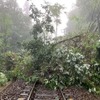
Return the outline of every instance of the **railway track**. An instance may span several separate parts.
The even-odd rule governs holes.
[[[33,85],[29,84],[28,84],[22,80],[18,80],[12,83],[8,86],[7,87],[7,88],[3,90],[0,94],[0,100],[28,100],[29,95],[31,90],[32,90]]]
[[[51,90],[47,88],[43,85],[40,84],[36,86],[34,90],[33,94],[31,94],[31,98],[28,100],[63,100],[63,99],[59,91],[53,90]],[[33,96],[32,97],[32,95],[33,95]]]
[[[17,81],[12,83],[5,89],[0,93],[0,100],[100,100],[100,98],[96,98],[95,96],[91,94],[87,91],[81,88],[75,87],[64,88],[62,91],[61,89],[55,90],[51,90],[45,87],[44,85],[36,83],[32,84],[28,84],[22,80],[17,80]]]
[[[16,82],[10,84],[6,89],[1,92],[3,93],[0,93],[0,100],[65,100],[63,95],[62,94],[61,90],[60,89],[58,90],[52,90],[48,89],[43,85],[35,83],[32,85],[33,84],[28,84],[21,80],[17,80]]]

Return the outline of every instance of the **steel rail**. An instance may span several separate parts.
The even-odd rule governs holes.
[[[35,82],[32,89],[31,90],[31,91],[27,99],[27,100],[31,100],[31,96],[32,96],[34,90],[37,83],[38,82]]]

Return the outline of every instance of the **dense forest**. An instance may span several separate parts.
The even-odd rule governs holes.
[[[97,95],[100,95],[100,0],[77,0],[75,8],[70,12],[68,14],[68,23],[66,24],[65,33],[63,36],[58,36],[58,28],[61,23],[61,19],[60,15],[65,11],[65,7],[59,3],[51,4],[49,2],[45,2],[42,4],[40,10],[34,3],[30,4],[29,10],[27,7],[25,8],[26,12],[21,9],[17,4],[16,0],[0,0],[0,86],[4,85],[10,81],[14,81],[18,79],[22,79],[29,83],[33,83],[37,81],[41,82],[43,84],[47,87],[52,89],[56,89],[60,87],[62,89],[65,87],[76,86],[85,88],[88,91]]]

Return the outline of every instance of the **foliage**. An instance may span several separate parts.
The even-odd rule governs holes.
[[[49,5],[50,9],[51,12],[56,26],[56,30],[55,28],[56,34],[55,35],[57,39],[58,26],[60,23],[61,25],[61,21],[60,16],[62,12],[63,8],[64,9],[63,5],[61,5],[57,3],[53,4],[55,5]]]
[[[27,80],[32,82],[33,81],[38,80],[47,86],[53,89],[57,89],[58,87],[62,88],[65,86],[75,85],[82,86],[88,89],[94,89],[95,90],[99,80],[99,75],[97,66],[95,66],[96,62],[96,61],[95,57],[93,60],[92,58],[96,53],[96,45],[95,41],[99,38],[97,37],[91,41],[90,38],[92,39],[93,38],[95,34],[94,35],[90,35],[86,37],[86,36],[87,35],[83,36],[83,41],[81,41],[81,47],[79,48],[73,46],[72,49],[71,51],[71,49],[64,46],[64,47],[61,46],[57,48],[52,42],[52,44],[46,40],[47,39],[42,37],[43,34],[45,38],[45,33],[48,34],[53,32],[53,27],[52,29],[49,27],[52,27],[52,18],[51,13],[49,7],[49,5],[42,6],[43,10],[44,8],[45,15],[45,17],[43,12],[42,12],[33,5],[31,7],[31,15],[30,15],[34,21],[32,35],[33,35],[33,39],[25,45],[25,50],[26,48],[31,56],[30,67],[31,68],[27,69],[27,72],[30,72],[29,78]],[[89,54],[93,55],[88,60],[88,57],[91,55]],[[45,22],[44,19],[48,19],[48,18],[50,19]],[[78,44],[77,43],[78,47],[80,46],[79,42]],[[50,26],[47,28],[48,24]],[[76,19],[74,20],[77,20],[77,16]],[[92,45],[92,46],[89,45],[93,44]],[[96,68],[96,70],[93,69]],[[51,30],[48,30],[49,29]],[[76,49],[73,49],[74,48]]]
[[[23,13],[21,8],[19,8],[19,7],[16,0],[0,0],[0,42],[2,39],[2,52],[6,52],[10,50],[11,51],[17,52],[20,51],[20,42],[22,42],[26,39],[27,41],[30,37],[30,34],[29,33],[31,26],[31,19],[28,17],[30,16],[28,16]],[[1,41],[0,43],[1,45]]]
[[[6,57],[5,63],[6,65],[5,64],[6,68],[6,72],[5,70],[8,80],[12,80],[21,79],[27,80],[27,77],[25,76],[29,76],[31,74],[29,70],[32,70],[30,69],[31,63],[31,56],[27,53],[25,51],[21,54],[22,53],[18,54],[20,53],[7,52]]]
[[[16,67],[18,59],[18,57],[16,53],[12,52],[8,51],[10,52],[6,52],[4,55],[5,59],[5,66],[7,71],[14,69]]]
[[[95,59],[97,54],[97,46],[100,35],[99,35],[96,33],[82,33],[82,34],[74,36],[68,39],[65,40],[69,40],[64,42],[65,43],[60,44],[61,46],[63,44],[65,46],[66,44],[68,49],[72,49],[76,52],[78,52],[85,56],[86,60],[85,58],[85,62],[90,64],[94,62],[93,61],[97,60]]]
[[[28,44],[28,47],[27,47],[31,54],[32,58],[32,66],[34,67],[30,67],[33,74],[32,76],[36,75],[38,77],[38,81],[39,80],[47,86],[51,88],[56,89],[58,87],[62,87],[68,85],[66,86],[73,85],[78,85],[82,86],[83,84],[90,74],[90,64],[85,64],[84,61],[84,56],[79,53],[76,52],[76,53],[71,50],[67,50],[66,48],[58,48],[60,49],[54,48],[52,44],[45,44],[39,39],[40,40],[36,40],[30,41],[32,42]]]
[[[87,0],[89,1],[85,0],[77,0],[75,9],[70,12],[69,15],[69,20],[67,26],[68,26],[67,28],[67,32],[70,32],[75,34],[80,33],[83,31],[84,32],[96,32],[100,33],[100,10],[99,12],[100,6],[100,0]],[[72,20],[71,17],[75,17],[79,19],[77,20]]]
[[[4,69],[4,58],[2,54],[0,52],[0,71],[3,71]]]
[[[100,93],[100,82],[99,84],[100,76],[100,65],[96,62],[93,64],[92,65],[90,68],[90,73],[87,78],[86,78],[82,84],[82,86],[89,90],[89,92],[94,92],[98,94]]]
[[[40,79],[35,75],[32,76],[28,77],[27,80],[26,79],[25,77],[25,80],[29,82],[31,83],[34,83]]]
[[[32,75],[30,76],[29,81],[39,80],[40,81],[48,87],[53,89],[57,89],[58,87],[63,88],[65,86],[75,85],[82,86],[88,89],[89,90],[94,88],[97,89],[97,84],[99,84],[99,66],[94,66],[97,64],[95,63],[85,63],[86,57],[81,54],[75,51],[75,52],[72,50],[67,50],[67,48],[63,47],[58,48],[54,48],[54,45],[52,44],[45,44],[40,40],[35,41],[34,39],[34,43],[32,40],[30,45],[30,42],[28,45],[28,50],[30,51],[32,58],[32,65],[30,67]],[[33,76],[33,80],[32,78]]]
[[[41,39],[42,37],[43,41],[47,42],[47,41],[49,34],[53,33],[54,31],[54,29],[52,25],[52,20],[51,13],[49,9],[49,6],[47,5],[42,5],[41,9],[44,11],[40,11],[40,10],[36,8],[36,6],[32,4],[30,8],[31,12],[30,17],[33,19],[34,23],[32,33],[33,37],[35,40],[40,37]]]
[[[88,51],[88,48],[86,50],[82,52],[82,53],[86,55],[84,56],[80,53],[79,52],[82,48],[77,52],[77,48],[76,50],[67,50],[67,48],[66,47],[62,47],[60,46],[59,48],[55,48],[53,44],[45,44],[41,41],[39,40],[35,42],[35,39],[34,42],[30,42],[33,44],[29,45],[27,45],[31,47],[32,48],[28,49],[33,57],[32,61],[33,67],[29,67],[34,70],[30,70],[33,71],[33,75],[32,76],[36,75],[37,79],[43,83],[48,87],[54,89],[58,88],[58,87],[62,88],[65,86],[75,85],[82,86],[89,90],[89,91],[99,93],[99,84],[100,76],[99,69],[100,71],[99,63],[97,66],[97,63],[93,61],[97,61],[96,60],[94,57],[93,59],[89,58],[88,62],[86,61],[87,59],[88,52],[85,51],[87,50]],[[94,45],[93,44],[93,40],[92,42],[92,45],[94,49],[89,49],[90,50],[89,52],[93,52],[95,52],[95,53],[91,53],[93,57],[96,52],[96,46]],[[86,46],[90,44],[88,44],[83,45]],[[37,49],[34,48],[36,47]],[[90,48],[92,48],[91,46]],[[87,40],[90,43],[89,41]]]
[[[62,49],[58,49],[55,53],[52,54],[52,58],[48,66],[51,66],[49,67],[48,76],[46,79],[46,81],[47,79],[49,84],[51,79],[51,84],[54,79],[56,83],[55,87],[70,85],[81,85],[81,84],[85,77],[88,73],[89,65],[87,64],[83,64],[83,57],[84,59],[83,55],[82,55],[78,53],[73,53],[73,51],[68,51],[67,49],[63,48]],[[50,70],[51,73],[49,73]],[[47,81],[46,82],[47,84]]]
[[[0,86],[4,85],[7,81],[7,79],[4,73],[0,72]]]
[[[100,40],[98,40],[97,43],[96,47],[97,45],[97,48],[100,48]]]

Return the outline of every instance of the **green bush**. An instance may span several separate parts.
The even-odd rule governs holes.
[[[52,87],[66,86],[67,84],[67,86],[72,85],[81,85],[82,83],[89,73],[89,71],[90,65],[88,64],[84,64],[84,56],[79,53],[75,53],[71,50],[67,50],[66,48],[59,48],[61,49],[57,49],[54,53],[53,51],[52,58],[49,63],[48,66],[49,66],[47,72],[48,70],[48,78],[47,75],[45,76],[46,84],[51,85],[49,84],[56,85]],[[54,83],[54,79],[56,84],[51,84],[53,83],[52,82]]]
[[[11,51],[7,52],[4,54],[5,60],[5,67],[7,71],[9,71],[15,68],[18,63],[18,54],[17,54],[13,52],[9,52]]]
[[[5,85],[7,81],[7,79],[4,73],[0,72],[0,86]]]
[[[4,69],[4,58],[2,54],[0,52],[0,71],[3,71]]]

